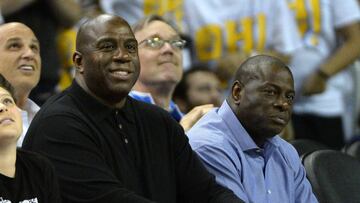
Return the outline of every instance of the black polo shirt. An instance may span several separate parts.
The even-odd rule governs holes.
[[[147,202],[153,201],[166,203],[177,202],[239,202],[232,192],[216,184],[214,177],[207,172],[191,148],[181,126],[165,111],[158,107],[128,98],[124,107],[120,109],[113,109],[104,105],[84,91],[77,83],[73,82],[72,86],[64,92],[51,98],[36,115],[27,133],[23,146],[25,148],[40,152],[49,158],[55,166],[59,178],[63,201],[68,202]]]

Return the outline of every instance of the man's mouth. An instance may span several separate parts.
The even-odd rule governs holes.
[[[30,65],[22,65],[18,68],[22,71],[29,72],[35,71],[35,70],[34,66]]]
[[[122,80],[128,80],[130,77],[132,73],[132,72],[127,70],[123,70],[115,69],[116,70],[111,70],[109,71],[111,75],[115,78]]]
[[[13,123],[15,121],[13,119],[9,118],[4,118],[0,120],[0,125],[5,124]]]

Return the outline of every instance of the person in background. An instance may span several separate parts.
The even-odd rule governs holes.
[[[174,101],[179,107],[181,111],[187,113],[193,108],[200,105],[208,104],[212,104],[216,107],[219,107],[221,105],[222,95],[222,90],[220,86],[220,81],[216,74],[204,64],[200,64],[198,65],[192,66],[189,70],[185,71],[183,76],[181,80],[177,85],[174,92],[173,97]]]
[[[293,10],[298,22],[298,26],[302,39],[303,47],[296,52],[293,56],[290,65],[292,71],[295,79],[295,87],[298,93],[294,103],[293,124],[296,139],[302,138],[315,140],[332,148],[339,149],[344,146],[344,126],[342,117],[345,112],[345,100],[344,96],[351,87],[352,79],[347,69],[349,65],[355,62],[360,56],[360,31],[359,27],[360,17],[360,11],[358,3],[354,0],[340,1],[342,0],[298,0],[300,1],[289,0],[289,7]]]
[[[22,123],[20,109],[16,106],[14,94],[14,89],[8,81],[0,74],[0,202],[50,202],[59,203],[61,202],[57,180],[52,166],[48,160],[35,153],[17,149],[17,141],[22,132]]]
[[[5,22],[20,22],[28,26],[34,32],[40,43],[42,63],[41,75],[39,83],[33,90],[31,93],[30,98],[40,106],[52,95],[56,93],[56,89],[55,88],[59,80],[60,66],[60,59],[57,47],[57,43],[56,40],[59,33],[63,28],[70,28],[76,23],[77,23],[81,16],[81,11],[80,6],[77,0],[0,0],[0,6]]]
[[[12,85],[15,89],[15,97],[17,100],[17,106],[23,111],[21,111],[23,127],[23,132],[18,141],[18,146],[21,147],[26,132],[33,118],[39,109],[39,106],[29,98],[30,92],[35,88],[39,81],[41,69],[40,47],[39,42],[31,29],[22,23],[7,23],[0,26],[0,72]]]
[[[177,84],[180,82],[183,74],[183,70],[182,49],[184,48],[186,41],[181,38],[178,29],[173,25],[160,16],[155,15],[151,15],[144,18],[133,26],[133,30],[136,38],[139,44],[139,56],[141,67],[140,76],[129,95],[135,99],[154,104],[166,110],[172,115],[175,120],[179,121],[185,130],[186,131],[203,115],[211,109],[214,105],[204,105],[196,107],[190,112],[184,116],[177,106],[172,100],[173,93]]]
[[[37,151],[47,156],[54,165],[59,178],[62,197],[64,202],[104,202],[108,203],[131,202],[143,203],[158,202],[162,203],[181,202],[238,203],[242,202],[229,190],[217,184],[214,177],[203,166],[191,148],[182,128],[168,113],[159,107],[135,100],[128,96],[140,73],[140,65],[138,53],[138,43],[128,23],[119,16],[109,15],[100,15],[95,18],[90,19],[80,26],[76,41],[76,51],[73,56],[73,60],[76,67],[75,79],[71,87],[60,94],[50,98],[37,114],[28,131],[23,148]]]
[[[249,57],[261,53],[275,56],[281,59],[285,62],[288,62],[291,56],[301,45],[301,41],[298,32],[295,19],[288,7],[286,0],[278,0],[274,1],[262,0],[228,0],[224,1],[214,0],[184,0],[184,20],[188,28],[187,32],[193,40],[192,55],[192,59],[194,63],[207,63],[209,67],[214,68],[221,80],[223,88],[228,88],[239,64]]]
[[[301,163],[298,153],[293,146],[278,136],[291,118],[291,110],[295,94],[293,77],[289,68],[279,59],[264,54],[248,58],[237,70],[230,94],[219,108],[210,112],[200,119],[187,133],[192,147],[198,154],[209,171],[215,175],[218,182],[232,190],[240,198],[247,202],[263,203],[268,202],[273,203],[286,202],[313,203],[317,202],[316,198],[313,193],[304,168]]]

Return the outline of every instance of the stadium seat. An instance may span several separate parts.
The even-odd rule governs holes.
[[[329,150],[318,150],[304,156],[302,160],[307,173],[308,178],[313,188],[313,190],[320,203],[360,203],[360,163],[354,158],[339,151]]]

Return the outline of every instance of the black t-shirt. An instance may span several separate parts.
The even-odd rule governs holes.
[[[49,161],[37,154],[19,149],[18,149],[17,153],[15,178],[8,177],[0,173],[0,202],[13,203],[23,202],[36,203],[54,203],[61,202],[60,199],[58,184],[54,174],[53,168]]]

